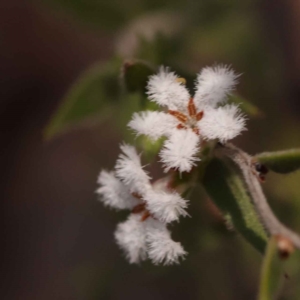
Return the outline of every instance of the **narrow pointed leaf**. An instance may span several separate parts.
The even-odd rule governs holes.
[[[284,174],[292,172],[298,170],[300,167],[300,149],[293,149],[289,150],[274,152],[265,152],[257,155],[256,158],[259,162],[263,164],[273,171],[278,173],[282,173]]]
[[[283,262],[279,258],[276,240],[273,236],[269,241],[267,246],[265,255],[262,266],[260,283],[258,300],[264,300],[277,299],[279,295],[278,294],[282,286],[284,277],[283,266]]]
[[[237,94],[232,94],[231,96],[230,94],[229,101],[231,103],[238,104],[243,112],[249,116],[259,118],[264,116],[264,113],[256,106],[242,97]]]
[[[49,139],[58,134],[76,126],[84,121],[91,120],[99,122],[107,117],[113,105],[117,103],[119,99],[119,88],[118,75],[120,63],[119,61],[113,61],[106,64],[100,63],[96,64],[87,70],[73,85],[67,93],[57,110],[46,127],[44,133],[46,139]]]
[[[266,233],[252,204],[251,199],[246,189],[243,181],[240,175],[232,163],[215,158],[207,166],[203,179],[203,184],[210,197],[223,213],[226,220],[231,223],[236,230],[261,253],[263,253],[266,245],[267,237]]]

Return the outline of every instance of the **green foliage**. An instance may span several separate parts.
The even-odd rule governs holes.
[[[284,174],[292,172],[298,170],[300,167],[300,149],[293,149],[291,150],[287,150],[275,152],[265,152],[257,155],[256,158],[258,161],[265,165],[270,169],[275,172]]]
[[[263,253],[266,245],[267,236],[261,224],[252,204],[251,199],[238,172],[235,169],[228,161],[221,161],[220,159],[214,158],[207,166],[203,179],[203,184],[207,192],[213,201],[224,214],[226,220],[232,224],[236,230],[240,232],[242,236],[256,248],[259,252]]]
[[[45,138],[49,139],[58,134],[76,126],[84,121],[91,121],[102,122],[109,114],[109,112],[118,101],[120,97],[119,92],[119,84],[118,77],[120,62],[116,59],[105,65],[101,63],[96,64],[87,70],[73,85],[67,93],[59,107],[51,119],[44,132]]]
[[[273,237],[269,240],[262,266],[260,283],[258,300],[264,300],[277,299],[278,294],[281,284],[282,286],[283,274],[283,267],[282,262],[279,257],[277,246],[276,239],[277,238]]]

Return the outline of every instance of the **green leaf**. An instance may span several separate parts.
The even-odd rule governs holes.
[[[265,165],[274,172],[286,174],[297,170],[300,168],[300,149],[292,149],[290,150],[281,151],[275,152],[265,152],[257,155],[256,158],[259,162]]]
[[[242,180],[240,175],[232,163],[228,161],[222,161],[219,159],[213,158],[207,167],[203,179],[203,184],[208,194],[214,202],[224,214],[226,220],[232,224],[237,231],[260,252],[263,253],[266,245],[267,236],[257,214],[256,213],[249,195]]]
[[[269,241],[267,247],[262,267],[260,283],[258,300],[265,300],[276,299],[278,298],[278,294],[282,286],[283,282],[283,266],[282,262],[279,257],[278,252],[276,238],[272,237]]]
[[[131,60],[133,61],[128,61],[123,64],[122,75],[125,87],[128,92],[140,92],[145,95],[147,83],[149,76],[154,74],[156,71],[154,67],[147,63],[143,61],[139,60]]]
[[[100,63],[96,64],[90,68],[83,74],[79,78],[72,86],[65,96],[57,110],[52,117],[49,123],[46,127],[44,133],[45,138],[49,139],[56,135],[76,126],[84,121],[88,121],[99,122],[104,120],[112,109],[113,105],[118,102],[120,89],[118,79],[120,61],[115,60],[106,64]]]
[[[231,94],[229,97],[229,101],[230,103],[239,104],[242,111],[248,115],[254,117],[259,118],[264,116],[264,113],[256,106],[242,97],[236,94]]]

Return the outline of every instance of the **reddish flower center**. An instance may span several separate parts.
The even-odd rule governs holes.
[[[202,118],[205,112],[201,111],[197,111],[193,98],[190,98],[187,107],[188,114],[185,114],[179,111],[173,110],[169,110],[168,113],[173,116],[180,122],[177,126],[178,129],[185,129],[190,128],[198,135],[200,134],[198,129],[197,124]]]

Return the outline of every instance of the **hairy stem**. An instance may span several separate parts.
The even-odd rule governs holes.
[[[216,151],[218,155],[224,155],[228,157],[233,161],[234,161],[241,171],[243,175],[248,191],[251,196],[253,203],[255,209],[258,215],[268,234],[272,236],[278,236],[283,238],[287,240],[292,243],[294,247],[300,249],[300,236],[288,228],[280,222],[274,214],[270,207],[262,190],[261,185],[254,170],[253,165],[253,161],[252,157],[240,149],[233,145],[228,143],[221,146],[217,146]]]

